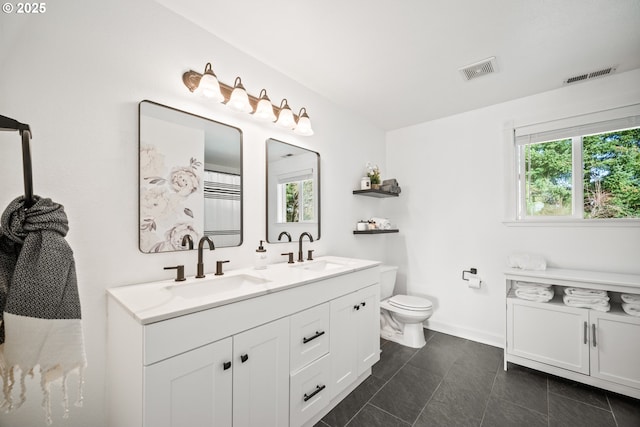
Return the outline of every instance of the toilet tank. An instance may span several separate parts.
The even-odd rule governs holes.
[[[396,266],[384,265],[380,265],[380,296],[381,300],[391,297],[393,295],[398,267]]]

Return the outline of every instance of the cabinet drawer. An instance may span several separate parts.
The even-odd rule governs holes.
[[[326,354],[321,358],[291,376],[290,383],[290,426],[294,427],[302,425],[318,413],[329,404],[331,392],[331,373],[330,354]]]
[[[290,372],[294,373],[320,357],[328,353],[329,347],[330,325],[330,303],[325,303],[300,312],[291,316],[290,321]]]

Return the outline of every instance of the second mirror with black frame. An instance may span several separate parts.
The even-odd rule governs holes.
[[[209,236],[217,247],[239,246],[242,242],[242,133],[240,129],[199,116],[149,101],[141,101],[139,106],[139,249],[146,254],[187,249],[185,236],[190,236],[195,245],[204,236]]]
[[[311,234],[314,240],[320,239],[320,155],[316,152],[274,139],[267,139],[266,144],[266,189],[267,211],[266,220],[267,239],[268,243],[289,242],[289,237],[282,232],[288,233],[293,241],[298,241],[300,235],[305,232]]]

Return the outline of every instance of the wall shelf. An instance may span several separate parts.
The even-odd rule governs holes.
[[[400,229],[376,229],[372,230],[361,230],[363,231],[355,230],[354,229],[353,234],[375,234],[394,233],[398,233]]]
[[[377,189],[366,189],[364,190],[353,190],[353,194],[355,195],[359,195],[378,198],[394,197],[398,197],[400,195],[397,193],[395,193],[384,191]]]

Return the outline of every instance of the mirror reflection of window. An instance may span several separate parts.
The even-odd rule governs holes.
[[[315,220],[315,205],[313,172],[311,169],[306,171],[299,171],[293,175],[289,174],[279,177],[278,181],[277,202],[278,207],[277,218],[278,223],[309,222]]]
[[[320,155],[313,151],[269,138],[266,145],[267,153],[267,242],[272,243],[277,243],[279,234],[284,231],[288,232],[295,242],[303,232],[308,232],[317,240],[320,236]]]

